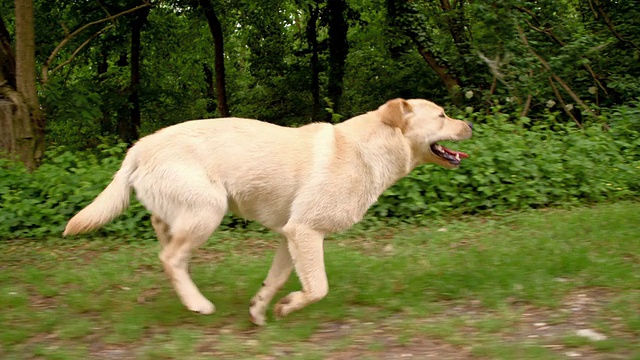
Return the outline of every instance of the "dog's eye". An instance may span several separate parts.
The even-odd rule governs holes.
[[[443,114],[442,112],[439,116],[439,117],[444,118],[445,116],[444,112]]]

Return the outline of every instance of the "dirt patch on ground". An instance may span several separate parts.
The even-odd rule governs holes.
[[[452,360],[473,358],[468,349],[452,345],[440,340],[422,336],[412,336],[406,339],[398,330],[399,323],[393,320],[389,323],[378,324],[372,323],[323,323],[314,335],[308,341],[319,349],[328,348],[337,343],[347,342],[343,339],[349,339],[348,344],[342,344],[342,348],[337,349],[325,357],[327,359],[344,360],[364,358],[371,359],[441,359]]]
[[[238,242],[242,242],[242,246],[234,246],[227,248],[221,248],[216,244],[206,245],[194,251],[191,261],[192,264],[214,263],[219,262],[232,255],[250,259],[255,258],[261,258],[267,255],[273,254],[279,244],[278,238],[270,238],[268,237],[264,239],[256,237],[246,239],[212,239],[209,241],[214,242],[218,241],[223,242],[229,241]]]
[[[520,320],[516,325],[514,331],[504,335],[506,341],[522,343],[535,343],[540,344],[544,347],[567,357],[585,359],[624,359],[627,355],[619,355],[615,356],[609,353],[598,353],[587,340],[585,345],[573,345],[565,343],[567,338],[579,338],[578,331],[587,332],[602,336],[602,340],[612,336],[633,341],[633,335],[622,331],[622,323],[623,319],[610,316],[605,310],[614,295],[611,290],[596,288],[580,288],[572,291],[564,297],[559,309],[548,309],[532,307],[523,307]],[[596,325],[601,322],[607,322],[606,336]]]
[[[588,328],[604,316],[603,309],[610,301],[613,295],[610,291],[604,289],[594,288],[576,289],[564,297],[559,309],[548,309],[532,307],[522,307],[521,321],[518,324],[516,330],[512,336],[516,339],[556,338],[572,334],[579,329]],[[619,322],[622,319],[606,318],[607,322],[615,321]]]
[[[496,315],[495,311],[484,307],[476,301],[454,304],[443,304],[443,311],[421,320],[411,319],[409,315],[401,313],[375,322],[365,322],[354,320],[327,322],[319,324],[308,338],[276,344],[266,348],[260,340],[261,328],[253,327],[245,328],[230,324],[208,329],[197,339],[197,356],[224,359],[237,358],[239,349],[246,352],[246,358],[265,359],[284,359],[316,352],[326,359],[338,360],[367,359],[430,359],[459,360],[484,358],[472,352],[473,339],[462,345],[416,331],[403,332],[405,324],[436,323],[456,317],[470,320],[470,324],[460,324],[456,331],[458,335],[470,340],[487,334],[473,327],[473,320]],[[494,341],[519,346],[528,344],[545,347],[563,357],[596,360],[627,358],[629,354],[599,352],[590,345],[568,346],[563,339],[581,329],[601,330],[593,327],[605,315],[604,310],[613,295],[610,291],[596,288],[576,289],[567,295],[558,308],[549,309],[523,305],[513,305],[515,317],[512,326],[492,334]],[[95,338],[88,349],[91,359],[117,360],[134,359],[145,351],[144,343],[150,342],[158,331],[149,331],[143,339],[135,344],[119,345],[101,343],[101,339]],[[36,342],[55,346],[60,340],[51,338],[39,338]],[[157,289],[150,289],[138,302],[143,302],[156,295]],[[606,319],[612,330],[621,319]]]

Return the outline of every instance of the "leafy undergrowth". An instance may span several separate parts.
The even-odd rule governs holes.
[[[216,304],[217,312],[210,316],[197,316],[183,309],[162,271],[157,257],[158,245],[149,241],[132,242],[109,238],[30,241],[12,240],[0,242],[0,357],[7,359],[51,358],[56,359],[201,359],[210,358],[249,359],[276,358],[327,359],[427,357],[442,359],[549,359],[576,356],[586,359],[626,359],[640,356],[640,236],[640,203],[629,202],[569,210],[539,210],[493,218],[468,218],[420,227],[362,231],[354,230],[326,240],[326,263],[331,290],[326,299],[284,319],[273,319],[263,328],[254,327],[248,320],[248,302],[266,274],[276,242],[275,236],[256,233],[219,232],[193,256],[192,275],[204,294]],[[597,342],[575,334],[579,329],[590,329],[607,337]],[[299,287],[296,277],[292,277],[279,296]]]
[[[571,125],[534,125],[527,119],[504,113],[498,107],[490,114],[466,114],[465,119],[477,122],[472,139],[448,146],[471,154],[456,171],[452,171],[433,165],[420,166],[385,192],[366,214],[362,225],[375,227],[388,226],[425,225],[446,214],[487,216],[513,211],[554,207],[584,206],[600,202],[638,199],[640,195],[640,123],[638,116],[639,101],[605,116],[611,123],[611,129],[604,132],[601,123],[592,123],[583,130]],[[0,238],[22,238],[41,239],[61,234],[67,221],[96,197],[112,179],[120,164],[127,146],[102,144],[92,151],[77,152],[63,147],[49,149],[44,164],[30,174],[21,166],[0,158]],[[94,234],[98,236],[149,237],[152,231],[148,224],[149,212],[135,199],[124,214]],[[260,227],[235,217],[226,217],[221,227],[225,229],[244,227],[255,230]],[[549,123],[556,123],[555,115],[549,114]]]

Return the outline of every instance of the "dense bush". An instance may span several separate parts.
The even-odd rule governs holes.
[[[447,212],[470,214],[489,211],[497,212],[551,206],[576,204],[636,197],[640,194],[640,117],[635,108],[626,108],[616,112],[616,119],[608,132],[602,124],[593,124],[582,130],[575,125],[529,126],[529,119],[523,118],[514,123],[505,113],[485,119],[486,123],[475,127],[473,139],[450,146],[470,154],[459,169],[451,171],[431,165],[420,167],[385,193],[369,213],[371,219],[390,218],[396,221],[417,221],[419,217],[432,217]],[[549,114],[551,124],[555,114]]]
[[[417,222],[447,213],[470,214],[585,203],[638,197],[640,190],[640,118],[637,104],[614,110],[599,123],[594,123],[581,130],[575,125],[532,126],[526,118],[514,119],[496,109],[495,115],[470,114],[469,119],[478,123],[473,139],[450,146],[470,154],[459,169],[452,171],[429,165],[420,167],[385,193],[368,213],[365,222]],[[99,194],[119,167],[125,151],[124,146],[105,146],[94,152],[72,152],[60,147],[49,151],[46,163],[32,173],[28,173],[21,167],[6,160],[0,160],[0,238],[31,238],[60,235],[67,220]],[[127,213],[98,232],[133,237],[152,237],[152,231],[148,221],[149,213],[134,200]],[[247,226],[242,220],[227,218],[222,227]],[[554,124],[555,113],[548,113],[548,123]]]

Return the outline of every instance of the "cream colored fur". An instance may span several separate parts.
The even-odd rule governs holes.
[[[191,252],[206,241],[228,211],[257,222],[283,236],[263,286],[251,300],[250,315],[255,324],[264,324],[267,306],[295,268],[303,289],[287,295],[275,305],[276,316],[284,316],[323,298],[328,291],[323,255],[323,240],[326,234],[346,229],[360,220],[382,192],[419,165],[430,162],[453,168],[449,162],[433,154],[428,146],[437,141],[467,139],[473,134],[467,123],[446,117],[442,108],[428,101],[395,99],[375,110],[338,124],[316,123],[297,128],[288,128],[254,120],[235,118],[190,121],[169,127],[141,139],[130,149],[114,179],[96,199],[68,222],[64,236],[93,230],[109,222],[126,208],[132,187],[141,203],[152,213],[152,224],[162,247],[159,257],[181,300],[189,310],[210,315],[216,308],[201,294],[189,276],[188,263]]]

